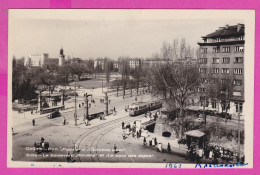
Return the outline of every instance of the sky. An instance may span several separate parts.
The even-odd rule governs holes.
[[[229,10],[221,11],[209,11],[195,10],[191,11],[175,10],[30,10],[15,10],[9,11],[9,54],[16,56],[17,58],[26,57],[30,54],[39,53],[49,53],[49,57],[54,58],[58,58],[61,46],[64,50],[64,54],[73,57],[78,57],[84,59],[102,57],[108,57],[112,59],[116,59],[121,56],[138,57],[146,58],[151,57],[153,53],[159,52],[163,42],[167,42],[171,43],[174,39],[180,39],[185,38],[188,44],[194,47],[198,47],[197,42],[202,42],[201,37],[213,32],[222,26],[229,25],[235,25],[238,23],[244,23],[243,14]]]

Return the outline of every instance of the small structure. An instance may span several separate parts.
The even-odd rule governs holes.
[[[196,149],[200,148],[204,148],[205,144],[205,138],[204,140],[205,134],[205,133],[201,131],[197,130],[190,130],[192,131],[188,131],[183,134],[186,135],[187,140],[187,144],[188,148],[192,145],[194,145],[192,144],[196,145]]]
[[[64,94],[62,93],[56,92],[51,94],[46,92],[41,92],[38,97],[38,109],[41,115],[42,114],[49,113],[55,111],[63,110],[65,108],[64,101]],[[58,105],[56,101],[57,98],[60,98],[61,100],[61,104]],[[51,104],[53,105],[50,105]]]

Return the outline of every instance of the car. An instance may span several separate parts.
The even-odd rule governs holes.
[[[54,118],[62,116],[61,115],[59,111],[56,111],[51,113],[49,118],[51,119]]]
[[[215,115],[225,119],[229,119],[230,120],[231,119],[231,115],[229,113],[223,112],[221,113],[217,113],[219,114]]]
[[[215,114],[215,112],[211,110],[205,110],[204,113],[206,115],[214,116]]]

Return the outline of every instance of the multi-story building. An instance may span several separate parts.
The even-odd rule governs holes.
[[[229,84],[232,84],[230,98],[226,106],[222,107],[225,108],[227,107],[230,114],[236,114],[239,110],[241,113],[243,109],[244,95],[244,46],[245,42],[244,38],[245,34],[245,28],[244,24],[239,24],[232,26],[227,25],[224,27],[219,27],[219,29],[214,32],[202,37],[203,41],[198,43],[200,47],[200,56],[198,60],[200,66],[199,70],[202,74],[203,84],[199,87],[198,91],[202,94],[202,99],[207,97],[203,97],[203,93],[207,92],[207,84],[216,79],[221,80],[218,82],[223,84],[229,81],[233,81]],[[222,109],[221,105],[216,104],[217,102],[211,99],[207,99],[206,106],[207,108],[214,109],[221,111],[226,109]],[[211,75],[209,80],[207,79],[209,74]]]
[[[53,64],[58,65],[60,66],[64,64],[65,60],[65,55],[63,54],[63,50],[61,47],[59,58],[49,58],[49,54],[45,53],[39,54],[31,54],[26,58],[24,62],[25,66],[30,67],[42,67],[46,65],[50,65]]]
[[[139,58],[130,58],[129,60],[128,58],[128,63],[130,68],[132,69],[139,68],[137,67],[141,66],[141,59]]]

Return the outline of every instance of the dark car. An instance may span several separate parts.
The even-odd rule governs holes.
[[[51,119],[54,118],[62,116],[61,115],[59,111],[54,111],[56,112],[51,113],[49,118]]]
[[[223,112],[221,113],[219,113],[216,115],[224,119],[231,119],[231,115],[229,113]]]
[[[211,110],[205,110],[204,113],[206,115],[214,116],[215,114],[215,112]]]

